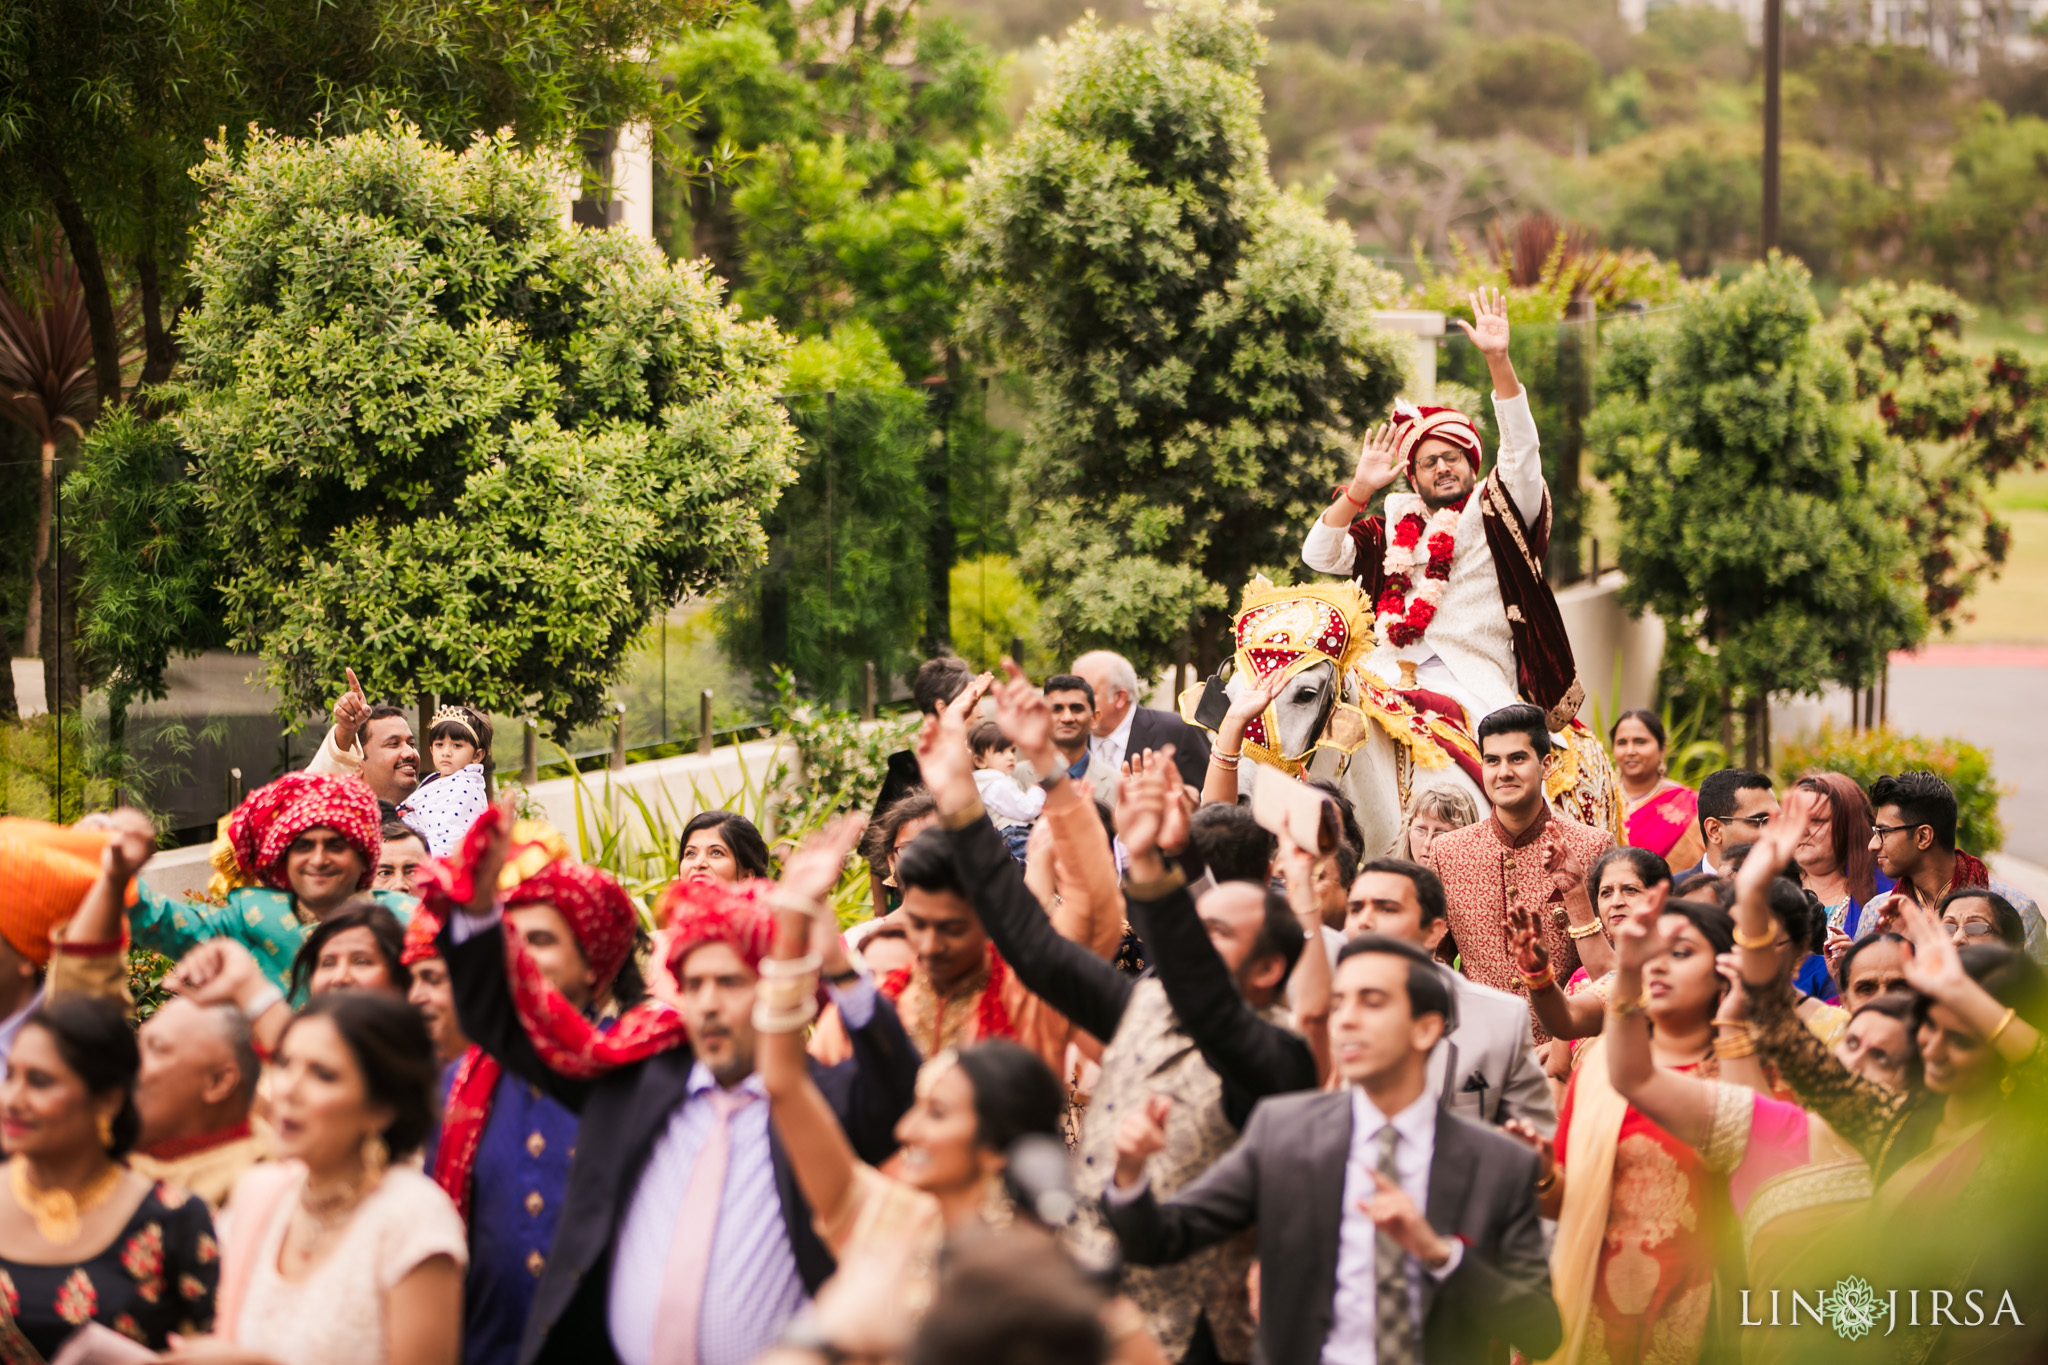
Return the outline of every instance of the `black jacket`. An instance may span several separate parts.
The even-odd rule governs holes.
[[[1125,758],[1173,744],[1176,750],[1174,760],[1183,781],[1199,789],[1204,785],[1210,752],[1208,734],[1171,711],[1140,706],[1135,709]]]
[[[1162,1203],[1148,1190],[1127,1205],[1104,1200],[1104,1210],[1129,1259],[1139,1265],[1169,1264],[1256,1224],[1260,1269],[1258,1365],[1318,1365],[1332,1325],[1344,1185],[1352,1128],[1352,1097],[1348,1087],[1337,1092],[1281,1096],[1258,1105],[1241,1141],[1196,1180]],[[1424,1214],[1438,1233],[1466,1243],[1459,1266],[1440,1282],[1423,1276],[1423,1360],[1465,1362],[1501,1357],[1487,1342],[1511,1344],[1532,1360],[1548,1356],[1561,1341],[1562,1328],[1552,1294],[1536,1193],[1538,1159],[1532,1150],[1490,1128],[1438,1110]]]
[[[582,1119],[558,1231],[540,1278],[519,1353],[519,1365],[581,1365],[614,1361],[606,1319],[612,1245],[653,1146],[684,1099],[695,1056],[687,1044],[588,1081],[568,1080],[545,1066],[523,1029],[506,977],[502,925],[457,944],[446,927],[439,938],[463,1032],[507,1069],[544,1089]],[[812,1063],[812,1073],[862,1159],[878,1164],[894,1150],[894,1125],[911,1104],[920,1058],[888,1000],[879,1000],[871,1022],[849,1033],[854,1057],[833,1068]],[[814,1293],[836,1267],[813,1228],[812,1219],[772,1125],[769,1137],[776,1184],[795,1260],[807,1290]]]
[[[1260,1017],[1238,990],[1197,915],[1183,875],[1176,870],[1158,889],[1156,900],[1138,900],[1127,884],[1127,913],[1183,1029],[1222,1081],[1224,1112],[1233,1124],[1241,1125],[1259,1098],[1292,1090],[1315,1088],[1314,1058],[1305,1039]],[[1023,985],[1106,1045],[1113,1037],[1131,996],[1134,980],[1054,929],[989,820],[982,818],[949,832],[957,867],[986,933]],[[1321,951],[1320,943],[1308,943],[1303,951]]]

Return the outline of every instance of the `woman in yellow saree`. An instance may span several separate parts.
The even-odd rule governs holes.
[[[1553,1288],[1564,1324],[1564,1343],[1549,1365],[1692,1365],[1722,1336],[1713,1323],[1716,1283],[1730,1226],[1723,1183],[1691,1146],[1616,1091],[1602,1057],[1604,1037],[1584,1048],[1560,1111],[1556,1171],[1546,1178],[1545,1210],[1559,1219],[1551,1260]],[[1656,1070],[1692,1077],[1718,1076],[1714,1019],[1722,988],[1716,958],[1731,945],[1728,918],[1715,906],[1685,901],[1662,904],[1665,886],[1655,890],[1660,909],[1631,918],[1630,926],[1660,924],[1662,953],[1620,958],[1607,1008],[1611,1030],[1617,1015],[1642,1032]],[[1644,943],[1617,933],[1617,945]]]
[[[1873,1189],[1868,1164],[1824,1123],[1797,1105],[1750,1088],[1655,1066],[1648,1030],[1638,1016],[1611,1013],[1601,1039],[1613,1090],[1672,1136],[1697,1151],[1706,1170],[1726,1176],[1728,1200],[1739,1224],[1749,1289],[1764,1292],[1777,1287],[1810,1289],[1839,1240],[1844,1221],[1863,1210]],[[1617,993],[1638,989],[1640,966],[1671,949],[1670,923],[1646,916],[1616,930]],[[1742,1360],[1755,1363],[1796,1360],[1804,1339],[1785,1333],[1745,1331],[1741,1335]]]

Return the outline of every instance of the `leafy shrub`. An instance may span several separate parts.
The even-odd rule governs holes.
[[[777,811],[778,828],[812,827],[841,812],[868,811],[881,790],[889,754],[908,747],[919,719],[914,713],[865,723],[854,714],[798,697],[794,678],[785,670],[776,670],[774,682],[776,693],[774,712],[776,728],[792,739],[804,770],[801,783],[788,793]]]
[[[1809,769],[1833,770],[1849,776],[1867,790],[1880,776],[1924,769],[1938,774],[1954,789],[1958,804],[1958,846],[1977,855],[2001,849],[2005,832],[1998,811],[2002,790],[1992,777],[1991,752],[1955,739],[1939,739],[1903,734],[1889,728],[1858,732],[1843,731],[1830,723],[1809,739],[1784,745],[1778,770],[1787,784]]]

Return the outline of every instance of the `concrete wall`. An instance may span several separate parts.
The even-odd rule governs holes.
[[[1618,600],[1624,577],[1618,573],[1608,573],[1596,583],[1580,583],[1558,591],[1557,598],[1587,698],[1580,717],[1590,726],[1595,724],[1596,714],[1608,723],[1622,710],[1654,706],[1658,668],[1664,644],[1664,630],[1661,620],[1649,612],[1633,620]]]

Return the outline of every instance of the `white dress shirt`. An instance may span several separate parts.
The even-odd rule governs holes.
[[[1106,736],[1090,736],[1090,752],[1112,770],[1118,769],[1128,754],[1130,736],[1138,705],[1133,701],[1117,728]]]
[[[1378,1133],[1390,1123],[1399,1135],[1394,1154],[1399,1185],[1425,1214],[1437,1116],[1437,1098],[1431,1086],[1390,1119],[1381,1114],[1362,1087],[1352,1087],[1352,1134],[1346,1163],[1331,1331],[1321,1351],[1323,1365],[1377,1365],[1377,1227],[1360,1205],[1375,1196]],[[1423,1266],[1412,1256],[1407,1258],[1412,1309],[1420,1343]],[[1450,1238],[1450,1256],[1443,1266],[1427,1272],[1440,1281],[1452,1273],[1462,1260],[1463,1243]]]

